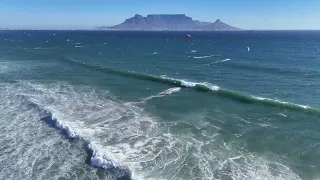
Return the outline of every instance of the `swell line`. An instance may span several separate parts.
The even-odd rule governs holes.
[[[178,87],[191,88],[201,92],[206,92],[213,93],[217,95],[231,99],[242,103],[268,105],[266,106],[278,107],[286,109],[306,112],[318,114],[320,115],[320,109],[288,102],[266,98],[249,95],[239,92],[231,90],[218,87],[213,85],[202,83],[191,82],[183,80],[177,79],[161,76],[157,76],[146,74],[139,73],[131,71],[125,71],[117,70],[101,66],[98,66],[90,64],[79,62],[69,59],[64,58],[60,59],[66,62],[82,66],[94,70],[105,73],[128,77],[161,83],[171,85]]]

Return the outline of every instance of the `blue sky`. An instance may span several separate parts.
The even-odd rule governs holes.
[[[97,26],[108,25],[112,25],[120,23],[125,19],[137,14],[145,15],[150,14],[156,14],[183,13],[194,18],[199,20],[212,22],[219,18],[224,22],[237,27],[245,29],[320,29],[320,0],[0,0],[0,28],[8,27],[27,28],[72,28],[76,29],[83,28],[91,28]]]

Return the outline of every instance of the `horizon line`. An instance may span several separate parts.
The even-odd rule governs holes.
[[[320,31],[320,29],[248,29],[230,30],[191,30],[193,29],[187,30],[153,30],[147,29],[145,30],[141,29],[137,30],[133,29],[126,29],[128,30],[123,29],[115,30],[117,29],[104,30],[106,29],[101,30],[92,28],[78,28],[74,29],[70,28],[65,28],[67,29],[61,28],[57,29],[51,28],[43,28],[45,29],[39,28],[0,28],[0,31],[14,31],[29,30],[33,30],[52,31],[64,31],[68,30],[77,31],[84,31],[82,30],[91,31],[178,31],[176,32],[183,31],[192,31],[196,32],[200,31],[207,32],[229,31],[236,31],[234,32],[243,31]]]

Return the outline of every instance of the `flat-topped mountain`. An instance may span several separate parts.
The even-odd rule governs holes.
[[[220,30],[241,30],[239,29],[222,22],[218,18],[214,23],[206,22],[202,22],[197,20],[193,20],[192,18],[187,16],[184,14],[154,14],[148,15],[144,18],[142,15],[136,14],[135,16],[125,20],[124,22],[118,25],[107,27],[103,26],[97,28],[103,30],[103,29],[108,30],[205,30],[209,31]]]

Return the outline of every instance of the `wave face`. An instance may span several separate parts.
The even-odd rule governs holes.
[[[116,100],[106,91],[99,91],[88,87],[74,86],[65,83],[45,84],[38,84],[20,81],[14,84],[1,84],[0,88],[2,93],[1,100],[5,100],[1,110],[1,128],[5,130],[6,139],[1,139],[1,145],[6,140],[16,138],[4,152],[8,153],[0,156],[3,161],[4,156],[11,158],[4,161],[8,166],[1,173],[1,178],[8,178],[10,168],[25,169],[24,174],[12,175],[17,178],[31,179],[35,177],[45,177],[53,167],[61,167],[55,177],[72,177],[77,168],[82,168],[82,177],[95,178],[101,177],[99,169],[93,169],[80,165],[88,161],[91,165],[105,169],[104,175],[106,179],[186,179],[200,177],[204,179],[219,179],[228,177],[234,179],[300,179],[289,168],[281,164],[276,164],[269,160],[262,158],[238,148],[231,143],[225,143],[221,135],[221,127],[211,125],[206,122],[199,122],[196,127],[188,122],[164,122],[131,103]],[[179,90],[175,88],[158,93],[168,95]],[[17,117],[14,121],[5,121],[6,117],[10,119]],[[44,169],[35,173],[34,168]],[[31,138],[36,135],[44,139]],[[20,131],[12,131],[12,128],[18,128]],[[73,142],[66,141],[64,137],[68,138]],[[57,128],[61,133],[55,133]],[[66,161],[65,157],[71,158]],[[274,169],[269,169],[270,165]]]
[[[320,114],[320,110],[316,108],[310,107],[305,105],[301,105],[267,98],[258,97],[227,89],[221,88],[218,86],[208,83],[201,83],[171,78],[166,76],[157,76],[129,71],[124,71],[116,70],[108,68],[101,66],[97,66],[89,64],[74,61],[74,60],[64,58],[60,59],[66,62],[71,63],[102,72],[107,73],[134,78],[156,82],[166,84],[173,85],[179,87],[183,87],[192,88],[197,91],[203,92],[207,92],[231,99],[241,103],[252,103],[265,105],[269,106],[282,108],[290,110],[294,110],[313,113]]]

